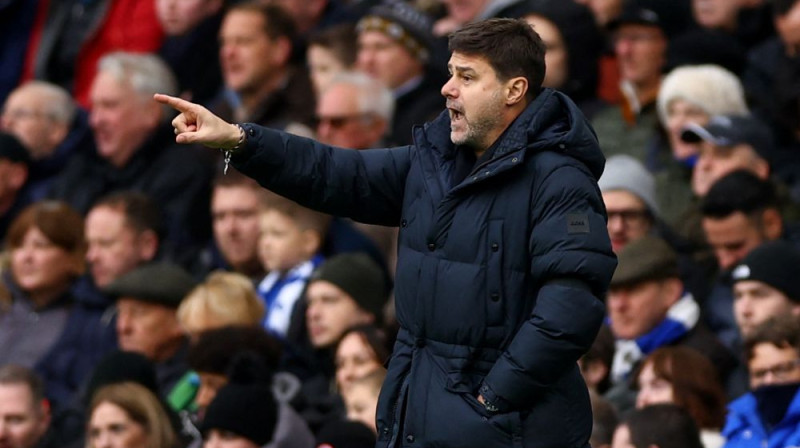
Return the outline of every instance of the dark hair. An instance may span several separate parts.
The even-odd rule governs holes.
[[[77,211],[64,202],[47,200],[34,203],[23,210],[12,222],[6,235],[5,243],[7,249],[20,247],[26,234],[30,229],[35,228],[45,235],[50,242],[69,253],[78,256],[82,259],[86,249],[83,218]]]
[[[33,405],[36,405],[44,399],[44,384],[42,380],[32,369],[18,365],[10,364],[0,367],[0,384],[5,385],[16,385],[21,384],[27,386],[30,391]]]
[[[530,101],[539,93],[545,73],[545,48],[541,38],[526,21],[519,19],[498,18],[468,24],[449,36],[449,51],[472,56],[484,57],[495,72],[498,79],[504,82],[514,77],[524,76],[528,81],[528,90],[526,97]]]
[[[614,431],[618,423],[618,419],[616,411],[610,402],[594,391],[590,389],[590,398],[593,420],[593,424],[590,439],[591,446],[611,445]]]
[[[322,30],[311,35],[308,40],[308,47],[317,46],[324,48],[332,52],[338,61],[342,63],[345,67],[351,67],[355,64],[358,50],[357,39],[357,34],[354,24],[346,23],[329,27]]]
[[[273,40],[283,37],[292,42],[296,36],[296,25],[291,15],[283,8],[277,5],[260,1],[248,1],[235,4],[229,8],[228,13],[235,11],[251,12],[260,14],[264,19],[264,31],[269,38]]]
[[[386,336],[383,331],[374,325],[370,324],[362,324],[360,325],[356,325],[345,330],[339,340],[341,342],[348,335],[352,333],[358,334],[365,343],[372,349],[376,356],[377,360],[380,364],[385,364],[391,353],[391,347],[388,346]]]
[[[636,376],[637,383],[645,365],[651,364],[656,376],[665,380],[671,384],[673,391],[673,397],[675,404],[687,410],[700,428],[722,428],[725,421],[725,414],[726,398],[716,369],[709,359],[702,354],[692,348],[680,346],[661,347],[652,353],[642,362],[642,368],[638,369]]]
[[[632,411],[621,423],[629,428],[631,444],[638,448],[647,448],[651,446],[657,446],[661,448],[703,448],[698,429],[693,420],[686,410],[672,404],[659,404]]]
[[[197,340],[190,346],[186,361],[192,369],[198,372],[226,375],[234,359],[238,353],[246,351],[254,353],[262,359],[266,368],[273,372],[277,370],[281,355],[281,343],[259,326],[228,326],[202,332]]]
[[[160,240],[163,240],[165,233],[165,228],[163,216],[161,210],[155,202],[147,195],[143,193],[134,191],[117,191],[104,196],[97,201],[92,207],[94,209],[101,207],[107,207],[122,212],[125,216],[126,224],[139,234],[148,230],[154,232]]]
[[[788,13],[795,5],[799,0],[771,0],[774,15],[778,16],[782,16]]]
[[[747,360],[752,359],[755,346],[764,343],[768,343],[780,348],[793,348],[800,354],[800,322],[796,316],[792,315],[778,315],[770,318],[757,326],[752,333],[745,337],[744,344],[745,355]]]
[[[581,359],[582,369],[585,370],[591,363],[600,363],[608,368],[609,373],[612,364],[615,349],[614,344],[614,338],[610,328],[606,325],[602,325],[594,341],[588,350]],[[610,375],[607,373],[604,379],[596,386],[599,393],[604,393],[610,388],[611,384]]]
[[[761,179],[751,172],[743,170],[737,170],[722,177],[713,184],[702,201],[701,208],[703,217],[719,219],[728,217],[737,212],[741,212],[749,216],[753,216],[757,213],[770,208],[779,209],[779,202],[775,188],[771,181]]]

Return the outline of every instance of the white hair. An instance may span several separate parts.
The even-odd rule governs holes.
[[[26,83],[19,87],[16,91],[24,91],[28,90],[40,95],[43,97],[44,107],[43,113],[49,118],[56,122],[66,124],[68,127],[72,122],[77,112],[77,105],[67,90],[57,85],[43,81],[34,80]]]
[[[744,96],[744,89],[738,77],[729,71],[719,66],[711,64],[687,66],[678,67],[671,71],[664,79],[661,85],[657,100],[657,110],[662,124],[666,124],[668,108],[671,102],[678,99],[686,101],[700,108],[710,116],[719,115],[748,115],[749,111]]]
[[[159,57],[153,54],[147,53],[114,52],[106,55],[99,60],[98,71],[109,74],[119,82],[124,83],[129,83],[133,90],[138,93],[143,100],[152,100],[154,93],[161,93],[169,95],[176,95],[178,90],[176,78],[165,62]],[[162,106],[164,112],[161,117],[166,118],[171,116],[172,110],[167,106]]]
[[[392,91],[386,87],[383,83],[361,72],[353,71],[344,71],[335,75],[325,90],[329,90],[334,86],[340,84],[354,86],[358,92],[357,102],[360,113],[367,114],[374,114],[384,119],[387,123],[391,123],[394,115],[395,101]]]

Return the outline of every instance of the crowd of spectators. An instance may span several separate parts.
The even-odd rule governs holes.
[[[217,151],[176,144],[170,122],[175,113],[152,100],[154,93],[172,94],[203,105],[228,121],[260,124],[356,151],[412,143],[412,128],[436,117],[446,106],[439,89],[447,78],[447,35],[467,23],[494,17],[524,18],[539,33],[547,48],[544,87],[566,92],[592,125],[608,162],[598,183],[608,213],[607,230],[619,263],[606,298],[607,321],[580,365],[592,399],[595,423],[592,447],[782,447],[800,445],[800,15],[800,0],[9,0],[0,5],[0,445],[19,447],[222,447],[331,448],[375,446],[375,406],[397,329],[392,300],[398,228],[372,225],[308,210],[263,188],[225,164]]]

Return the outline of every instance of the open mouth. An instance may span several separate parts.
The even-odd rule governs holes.
[[[463,118],[463,114],[459,111],[455,109],[451,108],[449,110],[451,121],[457,121],[462,119]]]

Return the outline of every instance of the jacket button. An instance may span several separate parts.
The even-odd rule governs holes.
[[[388,427],[384,427],[382,430],[382,433],[385,434],[389,434],[389,429]]]
[[[252,137],[254,137],[255,136],[255,132],[253,128],[252,127],[248,130],[248,134]]]
[[[497,252],[499,249],[499,244],[497,243],[492,243],[491,247],[492,251]]]
[[[407,220],[403,219],[401,222],[401,227],[406,227],[407,225]]]
[[[410,434],[406,436],[406,441],[409,443],[413,443],[415,441],[415,437],[412,435]]]
[[[491,300],[494,302],[498,302],[500,299],[500,295],[497,293],[492,293],[491,296]]]
[[[429,243],[428,246],[427,246],[430,251],[434,251],[436,248],[435,244],[433,243]]]

